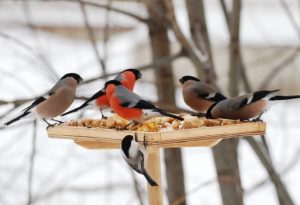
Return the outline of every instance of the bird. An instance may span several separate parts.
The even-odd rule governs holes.
[[[129,165],[138,173],[143,175],[151,186],[158,186],[158,185],[151,176],[150,176],[145,168],[145,159],[144,154],[145,156],[145,151],[140,144],[135,141],[132,135],[127,135],[122,139],[121,144],[121,152],[123,157],[127,163]]]
[[[182,85],[182,92],[185,103],[194,110],[195,110],[200,113],[206,113],[208,109],[211,105],[215,103],[226,99],[226,97],[214,88],[208,84],[195,77],[187,75],[179,79],[179,80]]]
[[[62,122],[57,120],[53,118],[59,115],[65,111],[73,102],[75,98],[76,89],[78,85],[82,82],[81,76],[75,73],[68,73],[61,77],[59,81],[47,92],[47,94],[38,98],[30,105],[24,109],[22,114],[15,118],[5,123],[7,126],[13,123],[30,114],[37,118],[41,118],[50,126],[54,126],[51,124],[45,119],[50,119],[57,122],[62,123]]]
[[[163,115],[176,119],[180,120],[184,120],[182,117],[172,114],[161,109],[157,107],[148,101],[131,91],[124,87],[120,81],[114,80],[110,80],[105,83],[105,89],[107,97],[108,97],[111,109],[118,115],[123,118],[131,121],[135,123],[141,123],[150,118],[151,117]],[[147,110],[151,112],[148,114],[143,111],[148,111]]]
[[[103,114],[102,110],[110,107],[108,99],[105,93],[105,91],[103,87],[102,89],[97,92],[89,98],[82,104],[78,107],[67,112],[62,114],[62,116],[64,116],[78,111],[86,107],[90,106],[94,108],[99,109],[102,117],[102,119],[107,118]],[[115,78],[115,80],[117,80],[121,82],[126,88],[132,91],[134,87],[136,81],[142,77],[142,73],[139,70],[135,69],[126,69],[118,74]]]
[[[214,103],[208,110],[206,114],[206,118],[222,118],[238,120],[246,120],[259,121],[262,114],[266,111],[275,103],[282,100],[286,100],[300,98],[300,95],[282,96],[275,96],[274,93],[280,90],[261,90],[252,93],[248,93],[235,97],[230,98]]]

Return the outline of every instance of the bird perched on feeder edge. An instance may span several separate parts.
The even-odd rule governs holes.
[[[260,120],[261,115],[271,106],[275,103],[279,101],[284,100],[295,99],[300,98],[300,95],[282,96],[275,96],[272,94],[280,90],[270,90],[272,91],[265,90],[257,91],[252,93],[248,93],[235,97],[226,99],[222,101],[217,102],[210,107],[207,112],[206,117],[209,118],[220,118],[246,120],[250,120],[254,119],[254,121]]]
[[[106,118],[103,114],[102,110],[110,107],[108,99],[105,93],[105,91],[103,87],[102,89],[97,92],[78,107],[74,109],[63,114],[61,115],[63,116],[76,112],[86,107],[92,106],[92,107],[100,110],[102,118]],[[126,69],[118,74],[115,78],[115,80],[117,80],[121,82],[126,88],[132,91],[134,87],[136,81],[142,77],[142,75],[140,71],[136,69]]]
[[[132,135],[126,135],[122,140],[121,145],[121,149],[122,155],[126,162],[138,173],[143,175],[151,186],[158,186],[158,185],[152,178],[148,173],[145,168],[145,151],[140,145],[140,144],[135,141]]]
[[[119,81],[115,80],[111,80],[105,83],[105,88],[106,94],[109,100],[110,106],[113,111],[121,117],[125,119],[140,123],[152,117],[164,115],[176,119],[180,120],[184,120],[182,117],[172,114],[161,109],[144,99],[138,95],[132,92],[123,86]],[[148,111],[147,110],[151,112],[148,114],[143,111]]]
[[[211,105],[222,100],[226,99],[226,97],[219,92],[217,92],[215,88],[195,77],[191,76],[184,76],[179,80],[182,85],[182,92],[185,103],[190,107],[195,110],[201,113],[206,113],[206,112]]]
[[[82,80],[81,76],[75,73],[68,73],[63,76],[47,93],[47,94],[36,99],[31,105],[24,109],[21,115],[5,123],[7,126],[13,123],[30,114],[37,118],[41,118],[50,126],[54,126],[45,119],[50,119],[57,122],[62,123],[62,122],[57,120],[53,118],[59,115],[65,111],[71,105],[75,98],[76,89],[78,85]]]

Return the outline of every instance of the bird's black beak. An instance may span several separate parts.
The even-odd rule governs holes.
[[[79,80],[78,84],[79,83],[83,82],[83,78],[81,77],[80,76]]]
[[[138,77],[137,75],[137,79],[141,79],[142,77],[142,73],[139,72]]]
[[[179,81],[182,85],[184,83],[183,78],[179,79]]]

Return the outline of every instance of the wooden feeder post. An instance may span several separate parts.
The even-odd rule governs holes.
[[[265,134],[266,124],[262,122],[250,122],[248,123],[232,124],[223,126],[205,127],[162,132],[143,132],[121,131],[99,128],[90,128],[66,126],[63,125],[47,129],[49,137],[71,139],[76,143],[88,149],[120,149],[121,140],[128,134],[135,135],[136,133],[137,141],[142,145],[146,141],[148,154],[147,169],[149,173],[160,186],[152,186],[148,185],[148,197],[149,205],[163,205],[163,195],[161,175],[160,148],[198,147],[212,147],[224,139],[245,136],[260,135]]]
[[[148,150],[148,157],[147,170],[149,173],[158,184],[160,186],[150,186],[148,183],[148,199],[149,205],[153,205],[155,204],[159,205],[163,205],[163,195],[161,175],[161,171],[160,154],[160,149],[158,148],[153,148]]]

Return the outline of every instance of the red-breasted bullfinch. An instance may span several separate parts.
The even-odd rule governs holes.
[[[53,118],[59,115],[65,111],[73,102],[75,98],[76,89],[78,85],[82,80],[81,76],[75,73],[68,73],[61,78],[47,93],[47,94],[38,98],[29,106],[23,110],[23,114],[5,123],[5,125],[9,125],[13,123],[30,114],[33,114],[37,118],[42,118],[49,126],[53,126],[45,119],[50,119],[54,121],[58,121]]]
[[[145,164],[146,158],[145,160],[146,153],[142,146],[140,146],[140,144],[135,141],[132,135],[128,135],[123,138],[123,139],[121,143],[121,152],[123,157],[128,164],[129,165],[138,173],[143,175],[151,186],[158,186],[158,185],[152,178],[148,173],[145,168]]]
[[[274,96],[273,93],[280,90],[274,90],[270,91],[266,90],[261,91],[257,91],[252,93],[247,93],[240,96],[229,98],[214,104],[208,109],[206,116],[208,118],[220,118],[246,120],[259,120],[260,116],[273,104],[277,101],[293,99],[300,98],[300,95],[286,96]]]
[[[63,116],[76,112],[88,106],[92,106],[92,107],[100,110],[103,119],[105,117],[102,112],[102,110],[110,107],[108,99],[105,93],[105,91],[103,87],[100,91],[96,92],[93,96],[86,100],[83,104],[76,108],[61,115]],[[126,88],[132,91],[134,87],[136,81],[142,77],[142,75],[140,71],[136,69],[126,69],[118,74],[115,78],[115,80],[117,80],[121,82]]]
[[[180,120],[184,120],[182,117],[169,113],[155,106],[141,97],[124,87],[118,80],[112,80],[105,83],[105,88],[106,94],[109,100],[110,106],[113,111],[121,117],[125,119],[140,123],[152,117],[162,115],[168,116]],[[144,113],[147,109],[151,113]]]
[[[184,76],[179,80],[182,85],[182,92],[185,103],[190,107],[195,110],[201,113],[206,113],[206,112],[211,105],[222,100],[226,99],[226,97],[220,93],[218,92],[211,86],[197,78],[192,76]]]

